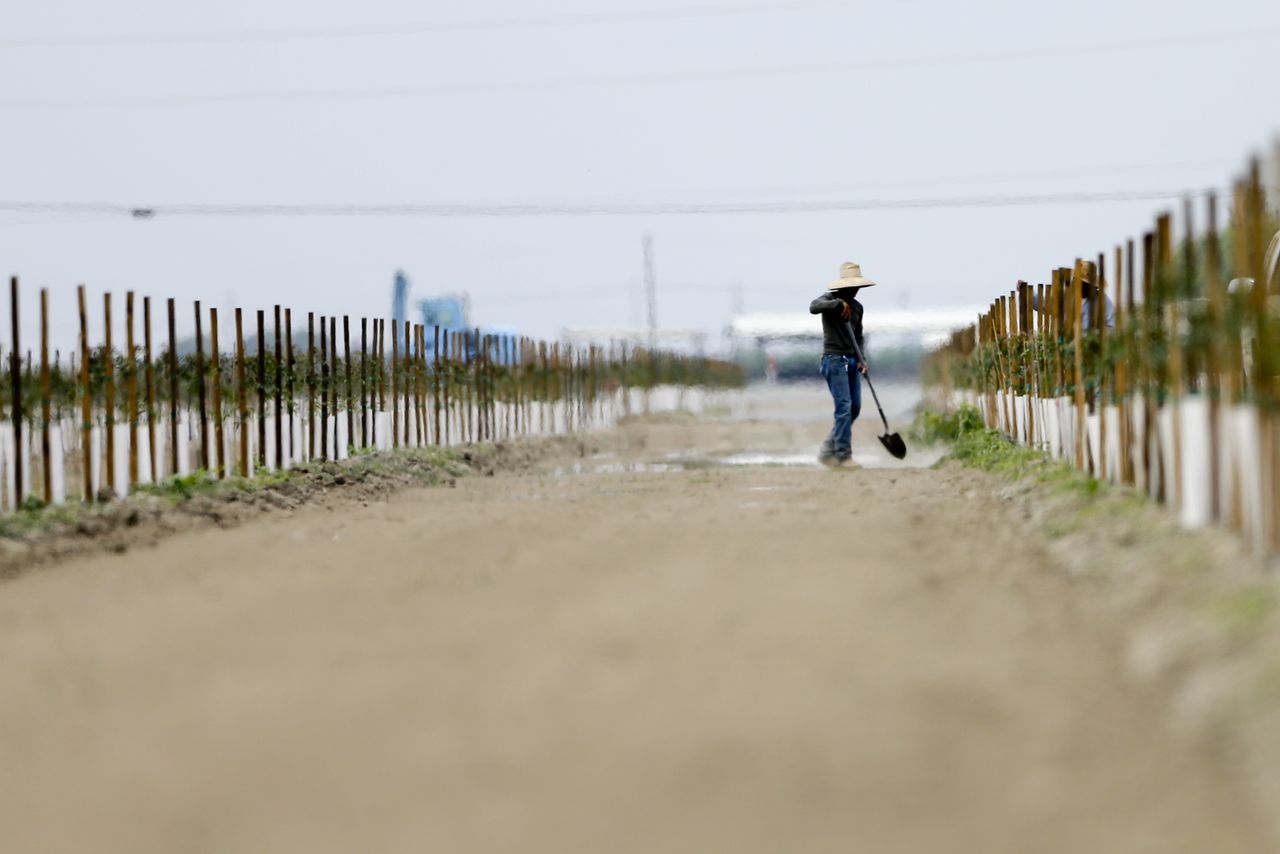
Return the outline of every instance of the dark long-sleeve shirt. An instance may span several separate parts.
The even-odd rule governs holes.
[[[865,355],[862,319],[864,310],[862,305],[855,299],[849,301],[852,316],[847,321],[841,318],[842,300],[830,292],[826,292],[810,303],[810,313],[822,315],[824,344],[823,355],[836,355],[857,358],[857,351],[854,347],[854,339],[850,334],[851,328],[856,340],[857,345]]]

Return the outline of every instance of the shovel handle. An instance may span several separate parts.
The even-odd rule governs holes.
[[[889,431],[889,426],[886,417],[868,373],[866,377],[867,384],[872,394],[872,396],[885,428],[887,434]],[[866,360],[857,342],[857,338],[853,333],[852,325],[846,320],[846,325],[849,331],[852,343],[860,364],[866,366]]]

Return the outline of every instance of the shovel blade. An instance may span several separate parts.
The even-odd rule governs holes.
[[[889,453],[894,457],[898,459],[904,459],[907,453],[907,449],[904,441],[898,433],[880,435],[879,440]]]

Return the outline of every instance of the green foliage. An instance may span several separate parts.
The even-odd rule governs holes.
[[[941,442],[954,442],[962,436],[985,429],[980,412],[972,406],[963,406],[956,410],[944,413],[937,413],[926,410],[920,412],[911,429],[911,434],[914,439],[924,444],[935,444]]]
[[[19,511],[25,513],[38,513],[46,507],[46,503],[41,499],[34,495],[29,495],[24,499],[19,508]]]
[[[1070,492],[1086,497],[1096,496],[1104,487],[1102,483],[1064,463],[1052,459],[1042,452],[1014,443],[997,431],[987,429],[978,410],[969,405],[948,413],[921,412],[912,428],[913,437],[924,443],[947,442],[951,447],[946,459],[958,461],[968,466],[1013,480],[1032,478],[1056,491]]]
[[[199,492],[214,488],[218,482],[206,471],[201,470],[190,474],[171,477],[154,484],[143,484],[135,487],[135,491],[142,494],[149,494],[181,501],[189,500]]]

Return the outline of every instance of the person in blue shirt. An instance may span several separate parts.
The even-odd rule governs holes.
[[[847,262],[841,266],[840,276],[825,292],[810,303],[810,314],[821,315],[824,339],[821,371],[834,401],[834,424],[818,453],[818,461],[830,467],[843,465],[851,460],[851,429],[861,410],[861,375],[867,375],[868,365],[858,357],[866,352],[863,334],[863,307],[856,297],[860,290],[875,286],[875,282],[863,276],[859,263]]]
[[[1102,321],[1108,330],[1116,326],[1116,312],[1114,302],[1097,286],[1096,266],[1091,262],[1085,262],[1082,266],[1081,287],[1081,328],[1086,332],[1093,328],[1092,308],[1100,295],[1103,312]],[[1051,309],[1042,309],[1038,294],[1032,293],[1032,309],[1039,311]]]

